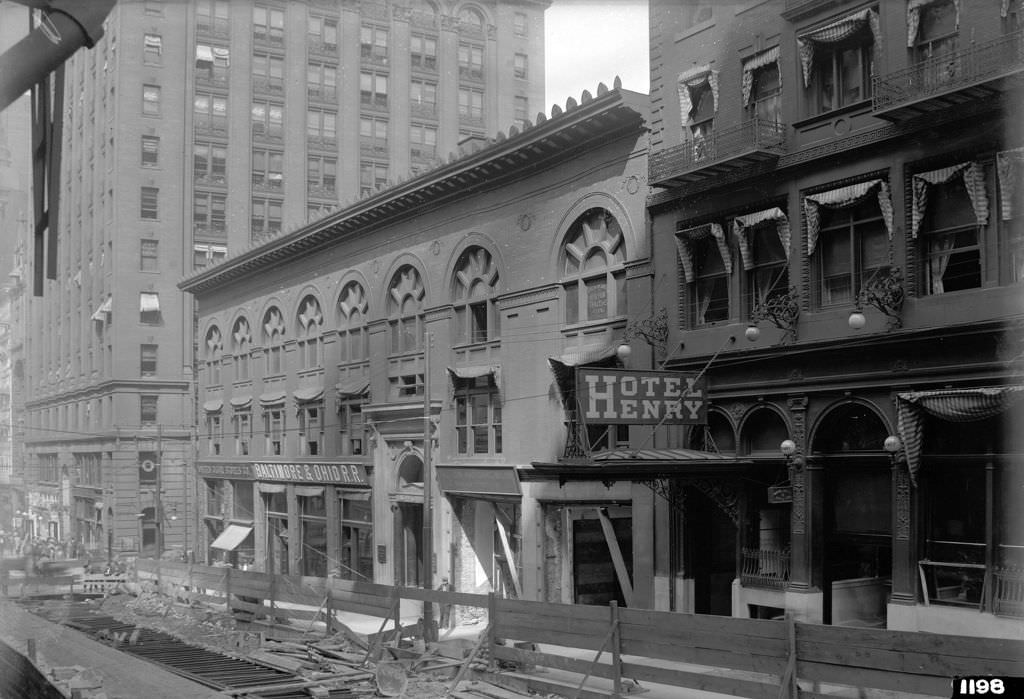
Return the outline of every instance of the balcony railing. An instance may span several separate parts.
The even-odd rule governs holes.
[[[776,589],[784,589],[789,580],[790,574],[790,553],[788,549],[782,550],[742,548],[742,559],[741,582],[744,586],[754,587],[764,587]]]
[[[1024,68],[1024,30],[1019,30],[988,42],[972,44],[965,49],[929,58],[907,68],[874,78],[873,93],[873,110],[877,112],[889,110],[914,102],[961,90],[1004,77],[1020,71]]]
[[[734,167],[742,167],[766,156],[778,155],[784,150],[786,130],[785,124],[755,118],[732,127],[714,132],[705,137],[694,138],[676,146],[651,155],[650,160],[651,183],[662,182],[714,167],[716,174],[725,168],[717,167],[735,160]],[[697,176],[683,179],[699,179]]]

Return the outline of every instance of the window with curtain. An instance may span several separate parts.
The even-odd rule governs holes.
[[[396,354],[422,350],[423,326],[423,306],[425,298],[425,289],[419,272],[410,265],[404,265],[395,274],[389,287],[388,296],[388,310],[390,329],[390,352]]]
[[[463,252],[460,256],[453,279],[452,298],[455,308],[455,330],[453,340],[455,344],[486,342],[498,336],[498,316],[495,298],[499,276],[497,266],[490,253],[482,247],[472,246]]]
[[[876,40],[880,32],[877,9],[871,8],[851,13],[821,27],[797,35],[797,47],[801,65],[805,92],[805,102],[809,115],[822,114],[869,99],[871,95],[871,78],[874,72],[874,56]]]
[[[979,224],[967,190],[961,177],[955,177],[945,182],[928,185],[927,206],[918,234],[920,244],[923,287],[922,292],[926,295],[934,295],[981,287],[983,276],[983,257],[982,253],[983,229]]]
[[[749,116],[771,123],[780,123],[781,91],[781,79],[778,60],[753,70],[752,74],[751,99],[748,109]]]
[[[914,61],[923,73],[921,79],[927,84],[939,84],[947,82],[958,74],[956,54],[958,43],[958,14],[955,0],[935,0],[916,9],[918,16],[918,25],[912,48]]]
[[[789,290],[788,258],[779,235],[777,221],[767,221],[748,230],[747,235],[751,256],[750,267],[746,271],[746,311],[748,315],[774,297],[787,294]]]
[[[569,229],[563,249],[563,285],[565,292],[565,322],[570,324],[612,318],[626,313],[626,289],[624,265],[626,254],[623,232],[615,218],[604,208],[593,208],[583,213]]]
[[[821,216],[821,226],[816,249],[819,305],[823,307],[852,304],[863,285],[879,268],[888,264],[888,242],[886,225],[878,204],[872,196],[858,204],[842,209],[823,209]]]
[[[499,454],[502,450],[502,402],[492,375],[468,379],[454,378],[455,421],[457,453],[463,455]]]
[[[694,160],[704,159],[710,155],[710,145],[709,141],[714,129],[714,120],[716,108],[713,90],[709,82],[704,82],[690,91],[693,106],[688,115],[688,122],[694,146]]]
[[[692,288],[691,322],[697,327],[727,320],[730,316],[729,307],[729,275],[717,242],[712,235],[708,234],[702,237],[689,239],[694,268],[694,282]]]

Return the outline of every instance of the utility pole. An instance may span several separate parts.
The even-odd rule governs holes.
[[[423,477],[423,494],[424,499],[422,537],[423,562],[424,568],[423,587],[428,590],[433,590],[433,513],[432,500],[433,496],[432,449],[431,402],[430,397],[430,358],[433,334],[427,331],[424,338],[424,378],[423,382],[424,398]],[[433,625],[433,602],[426,600],[423,607],[423,633],[425,641],[435,641]]]
[[[156,539],[155,545],[156,551],[156,560],[161,558],[163,547],[164,523],[164,516],[162,504],[162,471],[163,467],[162,452],[162,425],[157,424],[156,482],[155,501]]]

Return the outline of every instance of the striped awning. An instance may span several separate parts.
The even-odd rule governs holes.
[[[916,485],[916,475],[920,467],[925,414],[947,421],[960,423],[979,421],[1000,415],[1024,397],[1024,386],[995,387],[907,392],[897,394],[897,427],[906,457],[909,474],[912,482]]]
[[[879,207],[887,229],[889,239],[892,240],[893,224],[893,211],[888,183],[881,179],[874,179],[848,185],[824,192],[805,196],[803,202],[807,228],[807,256],[813,255],[820,227],[820,206],[843,209],[858,204],[877,189],[877,196]]]
[[[574,399],[575,391],[575,367],[584,365],[599,364],[603,366],[610,366],[610,360],[616,356],[618,347],[617,343],[607,345],[597,345],[568,351],[559,357],[549,357],[548,363],[554,377],[564,403]]]
[[[913,48],[916,42],[918,32],[920,23],[920,17],[921,9],[929,5],[939,1],[940,0],[908,0],[907,7],[907,48]],[[955,29],[959,30],[960,8],[960,0],[953,0],[955,11]]]
[[[730,250],[725,238],[723,227],[717,223],[710,223],[679,230],[676,234],[675,240],[679,257],[687,284],[695,281],[691,245],[692,241],[700,240],[710,235],[714,237],[725,268],[728,274],[732,274],[732,263]]]
[[[1014,217],[1014,199],[1021,182],[1024,182],[1024,146],[997,153],[996,159],[997,173],[999,184],[1002,220],[1008,220]]]
[[[707,83],[711,92],[715,111],[717,112],[719,101],[718,97],[719,91],[718,71],[712,70],[709,65],[702,65],[690,69],[679,74],[677,81],[677,87],[680,106],[680,115],[681,123],[685,125],[689,122],[689,115],[693,108],[692,97],[692,91]]]
[[[913,201],[912,199],[911,237],[916,238],[927,210],[929,189],[933,185],[946,183],[957,176],[961,176],[971,202],[978,225],[983,226],[988,223],[988,199],[985,188],[984,170],[978,162],[964,162],[958,164],[930,171],[915,174],[912,178]]]
[[[735,217],[733,221],[733,232],[738,241],[744,270],[750,270],[753,266],[753,256],[750,241],[747,234],[758,225],[771,221],[776,222],[776,231],[788,261],[790,254],[790,242],[791,236],[788,218],[781,208],[774,207],[753,213]]]
[[[780,56],[780,48],[776,46],[758,53],[743,62],[742,69],[743,70],[741,87],[742,93],[742,103],[745,105],[749,104],[751,100],[753,81],[753,72],[758,69],[774,63],[778,63]],[[781,88],[781,78],[782,70],[779,71]]]
[[[496,387],[501,385],[501,369],[500,365],[478,365],[480,366],[456,367],[448,367],[447,370],[454,384],[460,380],[469,380],[489,376],[491,377]]]
[[[91,319],[95,321],[103,322],[107,320],[107,316],[112,313],[112,295],[108,295],[107,297],[92,315]]]
[[[840,42],[852,36],[865,27],[870,27],[876,48],[882,45],[884,39],[881,35],[878,15],[873,9],[865,9],[850,14],[825,26],[803,33],[797,37],[798,51],[802,69],[805,88],[809,87],[815,47],[819,44],[831,44]]]

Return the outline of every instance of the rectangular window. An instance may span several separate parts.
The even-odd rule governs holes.
[[[144,57],[143,55],[144,64],[151,65],[160,65],[162,54],[162,36],[155,34],[146,33],[144,36]]]
[[[960,175],[955,175],[950,181],[928,186],[927,207],[918,236],[921,247],[923,294],[934,295],[982,287],[982,240],[983,228],[979,226],[966,188]]]
[[[154,167],[158,165],[159,153],[159,145],[160,139],[156,136],[141,136],[141,165],[145,167]]]
[[[709,233],[700,238],[688,238],[687,243],[690,247],[694,270],[694,282],[692,286],[692,324],[699,326],[729,320],[729,278],[716,239]]]
[[[866,26],[838,44],[815,44],[813,74],[809,91],[809,102],[813,114],[821,114],[869,99],[871,95],[871,77],[873,73],[873,39],[870,29]]]
[[[235,451],[236,455],[248,455],[250,451],[250,445],[252,437],[252,417],[251,412],[247,411],[237,411],[233,414],[232,419],[236,447]]]
[[[514,116],[515,122],[520,128],[524,128],[528,122],[529,118],[528,103],[528,99],[523,96],[516,96],[514,99]]]
[[[418,69],[430,71],[436,71],[437,67],[437,39],[417,34],[413,34],[410,39],[411,63],[413,69]]]
[[[337,113],[333,111],[329,111],[317,109],[309,109],[307,112],[307,138],[311,141],[327,145],[332,145],[336,143],[337,127]]]
[[[527,35],[528,26],[526,13],[516,12],[513,18],[514,22],[513,25],[514,31],[517,36],[524,37]]]
[[[483,80],[483,47],[475,44],[464,43],[460,43],[457,50],[457,54],[459,77],[464,79]]]
[[[748,315],[772,299],[787,294],[789,290],[788,260],[774,222],[769,222],[757,226],[747,232],[752,259],[750,269],[746,271],[746,311]]]
[[[299,426],[302,454],[306,456],[315,456],[323,453],[323,407],[319,404],[302,406],[299,411]]]
[[[468,118],[478,120],[483,118],[483,91],[469,88],[459,88],[459,116],[463,118]]]
[[[140,313],[139,322],[146,325],[156,325],[160,324],[162,319],[158,293],[154,292],[141,292],[139,296],[140,300]]]
[[[337,166],[337,159],[319,156],[310,156],[307,160],[307,185],[311,193],[328,194],[334,194],[336,190]]]
[[[281,229],[283,201],[276,199],[254,197],[252,201],[251,234],[254,239],[259,236],[279,232]]]
[[[434,158],[436,154],[437,138],[437,128],[421,124],[412,124],[410,128],[410,144],[411,154],[412,158],[429,159]]]
[[[154,344],[142,344],[140,347],[140,375],[143,377],[154,377],[157,373],[157,362],[158,346]]]
[[[918,30],[913,50],[916,63],[921,64],[930,59],[935,59],[930,66],[922,66],[926,73],[924,77],[926,84],[936,84],[948,81],[956,75],[956,61],[952,56],[957,51],[958,31],[958,12],[957,3],[952,0],[938,0],[918,7],[919,19]],[[949,57],[948,60],[937,61],[943,57]]]
[[[156,85],[145,84],[143,87],[143,95],[142,114],[148,116],[159,116],[161,112],[161,88]]]
[[[208,444],[208,453],[215,456],[221,454],[221,447],[223,440],[223,426],[221,416],[219,412],[215,413],[207,413],[206,418],[206,425]]]
[[[252,155],[252,181],[254,186],[276,189],[281,189],[283,185],[283,152],[261,149],[254,149]]]
[[[388,171],[387,165],[380,163],[364,161],[360,163],[360,189],[361,195],[370,193],[385,185],[387,181]]]
[[[338,47],[338,24],[336,19],[321,17],[314,15],[310,15],[308,21],[308,38],[311,47],[322,52],[337,53]]]
[[[158,396],[154,395],[140,395],[140,425],[145,427],[148,426],[155,426],[158,421]]]
[[[219,145],[204,143],[194,143],[193,148],[193,166],[194,176],[197,181],[204,183],[226,184],[226,147]]]
[[[368,117],[362,117],[360,120],[360,139],[361,149],[378,153],[387,153],[388,147],[388,119]]]
[[[361,59],[377,65],[387,65],[388,59],[388,30],[382,27],[363,25],[360,29],[360,49]]]
[[[423,375],[419,374],[405,375],[391,378],[392,398],[399,399],[416,397],[423,395]]]
[[[774,123],[780,123],[781,119],[780,114],[781,82],[778,62],[777,61],[754,70],[752,74],[751,103],[748,109],[751,116],[763,121]]]
[[[279,456],[283,454],[283,448],[285,420],[284,410],[281,406],[264,410],[265,431],[266,439],[266,454],[273,455]]]
[[[252,69],[254,90],[278,94],[282,94],[284,90],[284,61],[282,57],[270,54],[257,53],[253,56]]]
[[[362,455],[367,441],[367,426],[365,422],[362,409],[365,399],[349,400],[341,400],[339,407],[339,422],[341,430],[341,447],[343,455]]]
[[[158,200],[159,188],[144,186],[140,188],[140,217],[145,220],[158,220]]]
[[[277,46],[284,46],[284,14],[283,10],[261,7],[253,7],[253,35],[254,41]]]
[[[203,192],[195,192],[193,200],[193,222],[194,230],[198,232],[222,232],[226,230],[226,195]]]
[[[491,376],[486,376],[473,379],[455,379],[455,417],[457,454],[464,455],[500,454],[502,449],[501,402],[500,396]]]
[[[527,63],[528,59],[525,54],[517,53],[514,56],[513,66],[514,70],[514,77],[521,79],[527,79],[528,75],[527,68]]]
[[[437,92],[437,84],[433,82],[420,80],[412,80],[410,84],[410,98],[412,106],[414,112],[432,114],[436,112]]]
[[[254,101],[251,108],[251,119],[253,136],[277,139],[283,138],[283,115],[284,109],[283,105],[270,102]]]
[[[332,65],[317,63],[308,63],[307,68],[307,92],[310,99],[333,102],[337,99],[337,68]]]
[[[197,31],[222,35],[227,35],[229,28],[229,5],[227,0],[198,0],[196,6]]]
[[[227,249],[226,245],[199,243],[193,244],[193,266],[196,270],[204,268],[217,263],[224,259],[227,253]]]
[[[360,96],[361,104],[382,109],[386,109],[388,105],[388,76],[367,72],[362,72],[360,75]]]
[[[877,270],[888,263],[888,239],[885,224],[876,201],[868,201],[847,209],[822,209],[822,224],[815,254],[817,258],[819,306],[823,307],[852,304],[862,286]]]
[[[212,133],[220,135],[227,135],[227,97],[198,93],[194,96],[194,125],[197,131],[204,133]]]
[[[149,239],[142,239],[140,242],[140,271],[152,272],[159,271],[159,258],[158,260],[159,243],[157,240]]]

